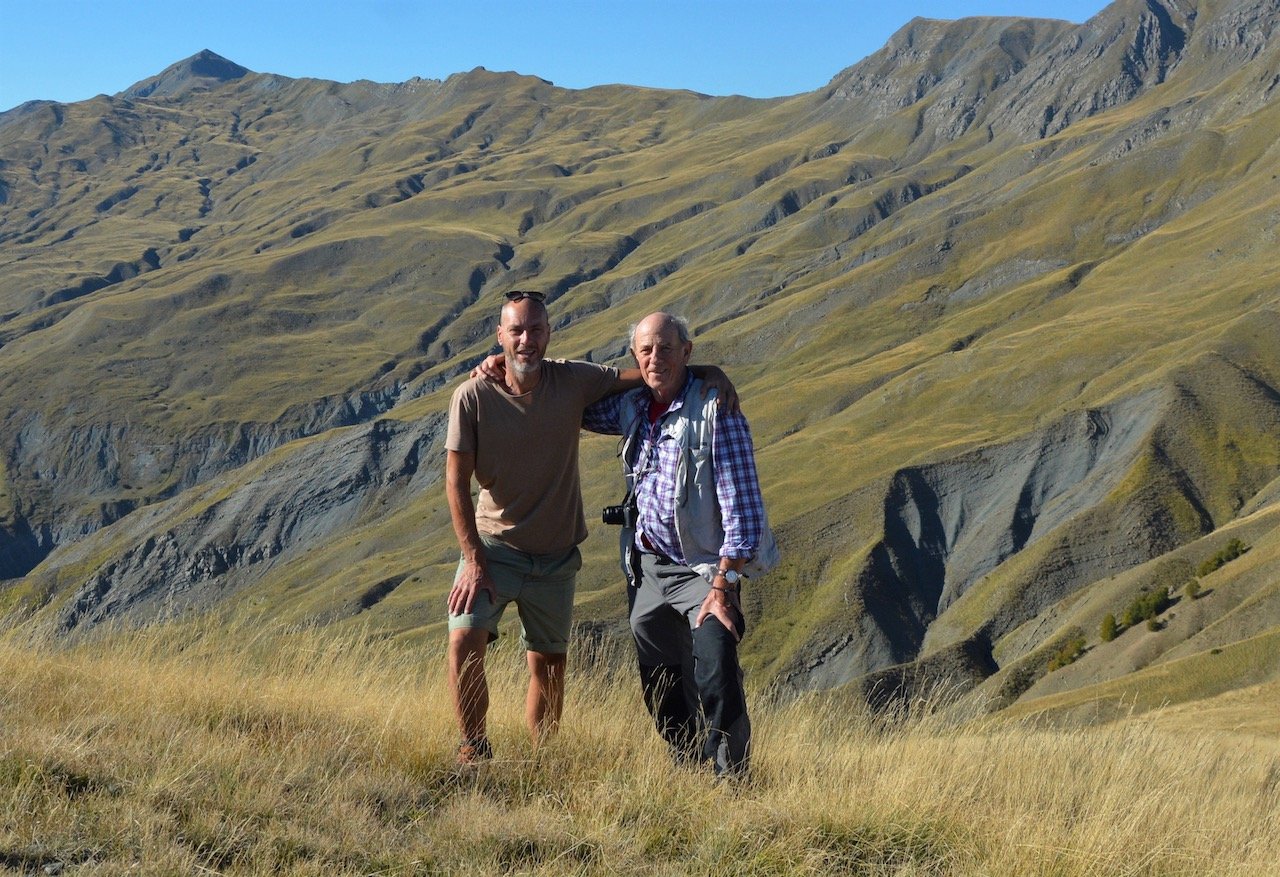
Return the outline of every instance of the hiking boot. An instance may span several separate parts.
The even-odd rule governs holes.
[[[461,766],[473,766],[492,759],[493,755],[491,745],[486,737],[470,739],[464,739],[459,745],[457,755],[457,763]]]

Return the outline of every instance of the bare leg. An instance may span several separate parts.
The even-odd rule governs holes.
[[[450,632],[448,655],[448,675],[456,713],[463,740],[480,740],[486,738],[486,718],[489,705],[489,695],[484,666],[485,655],[489,633],[483,629],[459,629]]]
[[[530,681],[526,701],[526,721],[535,746],[556,733],[560,722],[564,693],[564,674],[567,656],[563,654],[553,654],[527,651],[527,660],[530,672]]]

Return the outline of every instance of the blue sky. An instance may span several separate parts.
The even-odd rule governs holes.
[[[0,18],[5,32],[0,48],[0,111],[34,98],[70,102],[115,93],[206,47],[254,71],[346,81],[362,78],[396,83],[413,77],[440,78],[479,66],[539,76],[571,89],[613,83],[763,97],[794,94],[822,87],[837,73],[881,47],[891,34],[915,16],[950,19],[976,15],[1012,15],[1084,21],[1108,5],[1102,0],[790,0],[633,0],[546,0],[467,2],[463,0],[260,0],[256,2],[120,0],[0,0]]]

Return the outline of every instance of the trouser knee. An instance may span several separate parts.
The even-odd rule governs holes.
[[[694,632],[695,682],[710,727],[724,729],[736,722],[746,711],[742,673],[737,656],[737,644],[735,638],[717,619],[709,618]]]
[[[693,633],[693,652],[695,660],[695,675],[699,690],[709,687],[733,688],[740,685],[742,676],[737,654],[737,641],[718,619],[708,618]]]

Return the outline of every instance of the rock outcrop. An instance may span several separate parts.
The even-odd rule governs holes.
[[[232,478],[215,478],[168,501],[151,505],[50,555],[39,569],[37,580],[56,581],[65,571],[82,569],[88,557],[104,553],[112,558],[69,594],[54,600],[60,627],[67,632],[106,620],[144,621],[177,617],[193,609],[209,609],[241,588],[270,575],[272,564],[339,536],[381,503],[402,502],[438,485],[440,472],[423,468],[423,462],[439,451],[444,422],[438,417],[411,424],[388,420],[328,432],[322,437],[303,442],[291,453],[266,454]]]

